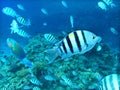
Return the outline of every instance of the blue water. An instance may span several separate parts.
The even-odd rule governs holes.
[[[88,84],[93,83],[97,80],[101,80],[100,77],[105,76],[112,73],[118,73],[120,74],[119,70],[120,66],[119,64],[120,54],[120,0],[113,0],[116,6],[113,8],[109,8],[109,10],[105,11],[99,8],[97,4],[99,0],[65,0],[69,8],[65,8],[61,3],[61,0],[1,0],[0,3],[0,61],[0,67],[1,65],[0,74],[0,90],[4,89],[13,90],[21,90],[26,86],[43,88],[40,90],[76,90],[76,86],[80,86],[78,90],[82,90],[81,87],[88,88]],[[46,42],[43,42],[43,37],[41,41],[40,37],[34,38],[37,34],[53,33],[56,35],[62,35],[62,31],[69,32],[76,30],[87,30],[93,32],[102,38],[102,42],[101,46],[103,46],[101,51],[99,53],[95,50],[84,55],[79,57],[79,55],[74,58],[73,57],[66,59],[66,61],[57,58],[56,61],[51,64],[46,63],[47,57],[43,50],[49,49],[53,47],[47,46]],[[32,36],[29,38],[22,37],[17,34],[11,34],[10,25],[13,19],[13,17],[8,16],[1,12],[4,7],[10,7],[14,9],[18,14],[25,18],[29,18],[31,21],[31,26],[27,27],[23,27],[24,31]],[[12,38],[20,44],[23,48],[27,46],[26,53],[27,51],[25,60],[29,60],[36,66],[31,68],[25,67],[26,62],[21,63],[21,61],[17,61],[18,57],[15,58],[7,44],[6,41],[7,38]],[[74,26],[72,29],[69,18],[71,14],[74,19]],[[20,10],[17,8],[17,4],[22,4],[25,9],[25,11]],[[116,35],[110,31],[111,27],[115,28],[119,34]],[[49,14],[47,16],[41,12],[41,8],[45,8]],[[70,80],[72,80],[75,85],[73,85],[75,89],[71,88]],[[19,89],[15,89],[21,85],[26,85]],[[45,27],[43,24],[45,21],[47,24]],[[30,42],[28,41],[33,38],[35,39]],[[30,81],[33,77],[33,81],[31,83]],[[24,89],[25,90],[32,90],[30,89]],[[113,50],[115,52],[110,52]],[[100,74],[101,75],[97,75],[97,73]],[[11,89],[10,87],[15,87]],[[34,90],[39,90],[38,88]],[[110,47],[110,50],[107,48]],[[87,89],[83,89],[84,90],[89,90]],[[48,80],[44,78],[48,78]],[[31,63],[28,64],[32,65]],[[40,85],[38,84],[43,83]],[[40,44],[39,41],[37,41],[40,40]],[[64,83],[61,82],[64,81]],[[63,84],[68,84],[66,85]]]
[[[104,42],[115,48],[118,48],[119,46],[119,38],[120,36],[112,34],[109,29],[110,27],[114,27],[119,33],[120,29],[120,19],[119,15],[120,11],[119,6],[120,8],[120,1],[118,0],[114,0],[114,2],[116,5],[117,6],[107,11],[106,12],[100,9],[97,5],[97,3],[99,0],[66,0],[67,5],[68,3],[68,8],[63,7],[61,3],[61,0],[37,0],[3,0],[1,1],[0,2],[0,10],[5,7],[7,6],[13,8],[17,12],[24,17],[30,18],[31,22],[31,26],[28,28],[26,28],[26,31],[29,32],[32,37],[40,33],[50,33],[48,32],[57,33],[61,33],[61,31],[70,31],[71,29],[70,20],[69,22],[69,17],[71,14],[74,18],[74,26],[73,30],[81,29],[86,29],[93,32],[102,37],[103,42]],[[28,39],[21,37],[15,34],[10,34],[10,28],[9,30],[10,24],[13,18],[8,16],[4,14],[0,11],[0,47],[2,49],[6,49],[7,47],[6,42],[6,38],[10,37],[12,38],[16,38],[16,39],[20,44],[24,46],[25,45],[28,43]],[[26,11],[22,11],[17,8],[16,4],[22,4],[24,7]],[[40,9],[42,8],[44,8],[48,11],[48,15],[47,16],[42,13],[41,13]],[[47,22],[47,26],[43,26],[42,24],[43,22]],[[112,39],[113,41],[110,40]]]

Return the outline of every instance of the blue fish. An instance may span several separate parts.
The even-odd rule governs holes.
[[[13,39],[11,38],[7,38],[7,42],[8,46],[11,50],[14,55],[23,63],[27,66],[30,67],[34,66],[33,65],[33,63],[26,58],[26,54],[22,47],[18,44],[20,43],[18,43]]]

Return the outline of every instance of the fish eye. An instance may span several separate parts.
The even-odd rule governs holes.
[[[95,36],[91,37],[94,39],[95,39]]]

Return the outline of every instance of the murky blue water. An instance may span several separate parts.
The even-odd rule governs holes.
[[[6,43],[6,39],[8,38],[12,38],[19,42],[22,47],[23,47],[28,44],[28,41],[35,36],[39,34],[49,33],[53,33],[57,35],[63,34],[62,33],[62,31],[69,32],[77,30],[88,30],[93,32],[98,35],[102,37],[102,42],[106,44],[111,47],[112,50],[119,51],[120,49],[120,5],[120,1],[118,0],[113,0],[113,2],[116,6],[112,8],[110,7],[109,6],[107,11],[101,9],[98,5],[99,0],[64,0],[67,4],[68,7],[67,8],[62,5],[61,0],[3,0],[1,1],[0,2],[0,50],[3,50],[6,54],[10,54],[11,52]],[[30,34],[32,36],[29,38],[25,38],[20,36],[16,34],[11,34],[10,25],[12,21],[14,18],[4,14],[1,10],[5,7],[9,7],[14,9],[18,14],[27,19],[28,18],[30,19],[31,23],[31,24],[29,27],[23,26],[24,31]],[[70,19],[70,15],[72,15],[74,19],[74,26],[72,29],[71,26]],[[24,8],[25,10],[23,11],[17,8],[17,4],[21,4]],[[41,8],[47,9],[46,10],[48,14],[46,16],[42,11],[41,13]],[[109,29],[112,27],[119,33],[117,35]]]

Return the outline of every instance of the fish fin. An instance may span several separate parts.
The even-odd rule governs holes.
[[[55,47],[51,49],[48,49],[44,51],[46,54],[47,55],[46,58],[50,64],[51,63],[59,56],[60,56],[60,51],[59,53],[58,47]]]
[[[33,63],[29,60],[26,58],[25,57],[22,61],[22,63],[23,63],[28,67],[32,67],[33,65]]]

